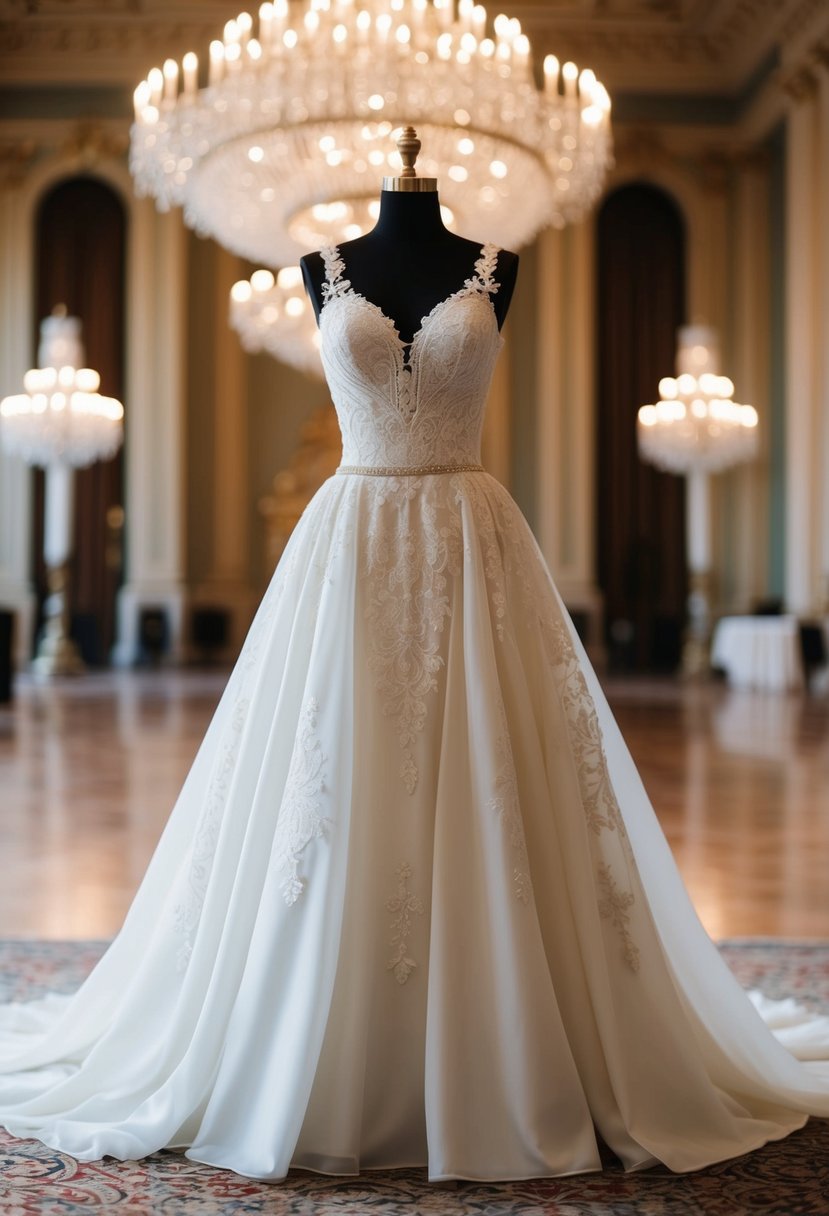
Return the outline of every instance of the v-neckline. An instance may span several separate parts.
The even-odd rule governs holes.
[[[484,297],[489,304],[492,316],[497,320],[491,295],[482,281],[479,288],[472,287],[471,283],[476,279],[481,280],[481,267],[490,248],[498,252],[497,247],[488,242],[481,246],[470,276],[464,280],[462,286],[437,302],[421,319],[419,326],[414,332],[411,342],[404,342],[393,319],[385,313],[381,306],[353,288],[347,276],[339,245],[332,245],[328,247],[340,265],[336,280],[331,285],[333,289],[338,286],[337,280],[342,276],[348,284],[324,301],[320,314],[320,320],[329,304],[338,298],[350,297],[359,300],[375,312],[385,323],[394,339],[402,368],[412,371],[414,350],[427,325],[442,308],[452,301],[467,295],[478,295]],[[331,283],[326,270],[326,281]]]

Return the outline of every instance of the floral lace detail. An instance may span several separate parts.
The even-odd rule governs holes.
[[[630,868],[634,870],[632,849],[610,778],[597,713],[582,670],[563,620],[559,619],[543,621],[543,630],[568,728],[586,821],[591,832],[598,837],[604,831],[616,833]],[[611,922],[622,938],[625,961],[634,971],[638,970],[639,954],[629,933],[629,910],[636,901],[632,891],[620,892],[608,863],[602,861],[597,868],[598,883],[604,895],[599,904],[600,915]]]
[[[418,479],[389,479],[375,493],[375,506],[380,506],[393,494],[401,506],[391,517],[394,530],[384,525],[382,515],[370,529],[367,554],[370,667],[383,700],[383,713],[395,718],[399,743],[404,751],[400,774],[407,792],[413,795],[420,777],[412,748],[426,721],[428,695],[437,688],[437,673],[444,662],[439,652],[439,639],[451,610],[446,577],[460,570],[461,528],[459,512],[451,512],[449,523],[438,524],[440,505],[435,496],[420,493],[422,484]],[[418,514],[414,526],[403,504],[415,500]]]
[[[633,971],[638,971],[640,960],[639,951],[633,940],[629,929],[631,908],[635,902],[633,893],[620,891],[608,864],[600,864],[597,870],[601,898],[598,904],[600,915],[609,920],[622,937],[624,958]]]
[[[588,827],[597,835],[604,830],[617,831],[629,851],[630,846],[619,807],[610,780],[596,710],[564,622],[560,619],[545,625],[560,695],[566,713],[575,762],[578,770],[582,798]]]
[[[424,909],[422,901],[410,892],[408,883],[412,875],[412,867],[406,862],[396,869],[397,893],[386,902],[386,910],[393,914],[391,925],[392,932],[389,944],[392,948],[392,954],[386,968],[392,971],[399,985],[405,984],[417,964],[409,954],[408,942],[412,931],[413,918],[423,914]]]
[[[299,864],[301,855],[313,838],[324,837],[331,822],[321,814],[321,796],[325,789],[326,758],[316,733],[317,729],[318,701],[313,697],[308,700],[301,714],[282,800],[277,821],[271,862],[282,877],[279,887],[288,906],[295,903],[305,888],[306,880],[299,877]]]
[[[482,252],[475,265],[473,274],[465,283],[458,295],[471,291],[479,291],[491,295],[497,293],[499,285],[495,279],[494,275],[500,250],[498,246],[492,243],[486,243],[483,247]]]
[[[543,561],[533,539],[507,492],[489,479],[485,488],[471,478],[458,482],[457,497],[469,499],[484,549],[487,577],[493,587],[492,598],[498,636],[502,638],[506,609],[504,590],[508,575],[520,589],[528,628],[540,628],[565,717],[586,823],[595,838],[608,831],[617,836],[629,873],[635,874],[632,849],[610,778],[596,709],[563,618],[548,611],[539,616],[539,604],[546,604],[551,591],[538,585],[531,574]],[[600,902],[600,915],[611,922],[622,938],[624,959],[633,970],[638,970],[638,952],[629,933],[630,911],[635,902],[634,892],[620,890],[608,861],[600,860],[597,865],[597,885],[606,892]]]
[[[504,706],[502,700],[499,705],[501,725],[496,747],[497,771],[494,796],[489,803],[489,809],[495,812],[504,828],[514,855],[513,880],[514,893],[519,902],[527,905],[533,892],[529,871],[529,861],[520,810],[518,783]]]
[[[453,490],[456,503],[460,506],[466,498],[470,501],[475,517],[477,536],[483,550],[485,575],[491,587],[490,597],[492,604],[496,634],[500,642],[504,640],[507,605],[506,574],[512,570],[508,546],[502,548],[498,538],[506,535],[505,529],[497,525],[491,505],[491,499],[494,483],[487,482],[487,493],[481,485],[471,479],[453,478]]]
[[[271,623],[281,600],[286,579],[290,577],[296,564],[296,546],[292,546],[292,552],[286,552],[282,563],[272,579],[261,601],[242,648],[234,672],[243,682],[260,662],[262,644],[267,641],[271,632]]]
[[[232,707],[228,732],[222,743],[220,752],[209,783],[204,809],[191,846],[187,874],[187,890],[183,898],[175,905],[173,913],[174,926],[182,939],[176,955],[178,971],[185,971],[190,959],[213,864],[223,814],[237,762],[241,738],[249,708],[249,702],[241,697]]]
[[[322,286],[323,301],[327,302],[335,297],[348,291],[351,285],[349,280],[341,278],[345,270],[345,265],[336,246],[324,245],[320,251],[325,269],[325,279]]]

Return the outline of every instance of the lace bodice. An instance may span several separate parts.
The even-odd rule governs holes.
[[[321,250],[326,272],[320,321],[322,362],[343,435],[343,466],[400,468],[476,464],[480,461],[480,439],[486,398],[501,342],[491,296],[499,288],[493,277],[498,251],[497,246],[486,244],[464,286],[436,305],[423,320],[410,345],[402,341],[394,324],[380,308],[352,289],[338,250],[332,246]]]

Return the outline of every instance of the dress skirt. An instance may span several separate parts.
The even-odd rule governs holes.
[[[829,1023],[774,1004],[763,1008],[787,1027],[775,1035],[724,964],[694,913],[627,749],[527,525],[508,493],[483,471],[413,477],[334,476],[318,491],[290,539],[122,931],[78,993],[0,1009],[0,1125],[83,1159],[140,1157],[165,1147],[184,1149],[191,1158],[258,1178],[281,1179],[292,1165],[328,1173],[426,1165],[431,1178],[516,1179],[600,1170],[600,1139],[632,1170],[658,1162],[685,1172],[746,1152],[829,1110]]]

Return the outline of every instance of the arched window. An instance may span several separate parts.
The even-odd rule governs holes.
[[[95,177],[79,176],[60,181],[44,195],[37,210],[35,240],[35,351],[40,321],[61,303],[82,321],[87,363],[101,374],[101,393],[124,400],[124,322],[126,215],[120,198],[108,185]],[[120,452],[113,460],[76,472],[75,490],[74,552],[70,596],[72,631],[87,663],[106,663],[113,642],[115,622],[115,597],[121,576],[123,458]],[[41,604],[46,590],[42,553],[43,531],[43,474],[35,478],[35,505],[33,534],[35,582]]]
[[[659,378],[674,373],[676,332],[685,319],[685,236],[683,219],[674,201],[663,191],[648,184],[630,184],[609,194],[599,212],[597,227],[597,533],[598,578],[604,599],[606,641],[612,664],[639,670],[672,669],[679,664],[686,603],[686,584],[684,479],[656,471],[639,459],[636,443],[636,415],[640,406],[656,399]]]

